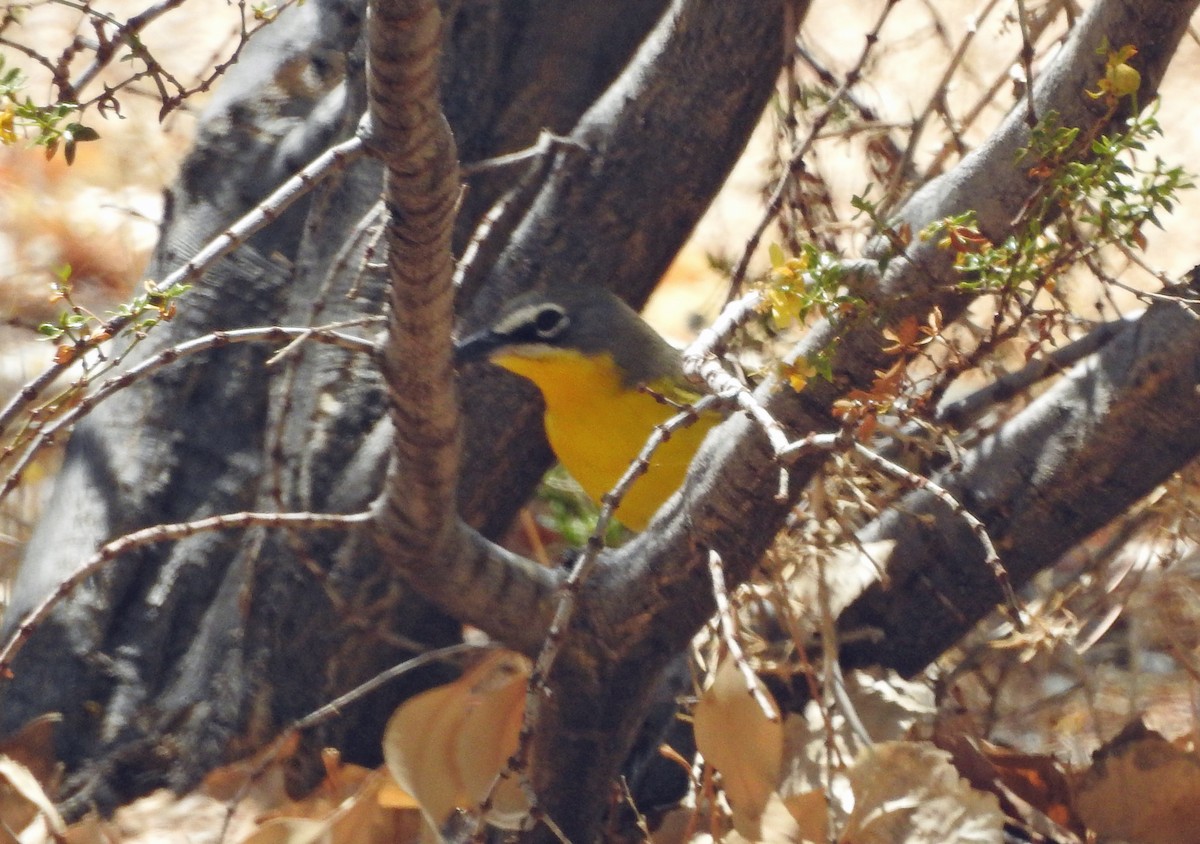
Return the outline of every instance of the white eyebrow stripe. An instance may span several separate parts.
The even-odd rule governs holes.
[[[531,305],[515,311],[497,322],[493,327],[493,331],[498,334],[510,334],[526,326],[530,325],[540,306]]]
[[[492,329],[493,333],[502,336],[510,336],[525,328],[535,329],[537,316],[549,307],[552,307],[566,318],[566,312],[556,306],[545,303],[535,303],[519,309],[499,320]]]

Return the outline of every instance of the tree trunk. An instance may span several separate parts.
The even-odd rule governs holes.
[[[290,722],[421,647],[454,641],[468,622],[529,653],[538,651],[558,577],[491,548],[550,461],[529,390],[483,371],[462,383],[465,434],[458,510],[469,528],[438,512],[431,536],[401,532],[422,522],[403,510],[407,484],[426,483],[439,467],[414,468],[422,456],[388,418],[405,419],[402,391],[426,347],[404,348],[405,319],[418,311],[393,307],[382,369],[374,358],[306,344],[268,366],[269,349],[236,345],[180,361],[100,407],[73,433],[60,479],[27,552],[6,623],[9,629],[102,542],[142,527],[240,511],[361,512],[387,490],[370,530],[288,533],[264,529],[201,534],[127,554],[69,595],[27,640],[2,691],[0,733],[48,710],[64,713],[58,748],[68,768],[66,809],[108,808],[162,784],[185,789],[213,766],[257,748]],[[732,167],[761,112],[806,3],[781,1],[487,2],[445,5],[441,101],[464,163],[531,146],[543,128],[569,137],[523,167],[489,169],[469,178],[453,232],[436,234],[462,254],[483,215],[507,199],[463,280],[460,308],[468,325],[484,320],[512,292],[551,281],[602,282],[638,303],[645,298]],[[812,454],[789,465],[791,500],[776,500],[779,465],[758,427],[739,414],[711,438],[674,506],[639,538],[600,559],[546,682],[550,692],[533,746],[535,781],[545,809],[575,841],[593,839],[613,777],[636,738],[660,674],[714,611],[707,554],[720,552],[733,585],[746,580],[822,459]],[[1158,308],[1107,345],[1094,363],[976,449],[960,470],[939,478],[1007,544],[1004,563],[1018,583],[1038,571],[1196,452],[1192,329]],[[327,146],[352,136],[368,106],[363,3],[314,0],[289,9],[247,48],[201,120],[201,133],[174,189],[150,276],[160,279]],[[390,192],[408,173],[392,146],[350,166],[219,264],[183,299],[179,318],[152,333],[134,360],[213,330],[265,324],[310,325],[383,315],[406,265],[401,229],[423,208]],[[934,659],[1000,599],[974,535],[925,493],[915,493],[899,510],[935,513],[947,530],[931,537],[919,517],[887,514],[864,535],[898,541],[892,579],[846,596],[842,628],[883,633],[845,651],[846,662],[878,661],[912,673]],[[969,306],[947,257],[917,240],[867,287],[871,317],[815,329],[796,355],[818,348],[836,332],[835,378],[798,393],[767,384],[758,397],[796,435],[835,428],[830,405],[846,389],[868,386],[882,361],[882,329],[937,305],[949,319]],[[1144,103],[1152,94],[1196,4],[1100,1],[1090,10],[1036,87],[1037,108],[1058,111],[1070,126],[1105,119],[1081,92],[1104,72],[1099,39],[1141,47]],[[975,207],[989,236],[999,240],[1035,186],[1013,160],[1028,131],[1015,113],[977,153],[925,188],[898,212],[912,228]],[[383,720],[398,701],[447,675],[427,669],[350,708],[308,748],[337,743],[356,761],[376,762]],[[1138,399],[1153,402],[1156,437],[1147,443],[1128,422]],[[314,782],[316,755],[299,753],[292,776],[297,789]],[[388,227],[388,270],[373,264],[372,230]],[[407,132],[400,112],[381,137],[403,146]],[[1187,339],[1187,356],[1162,352],[1171,331]],[[389,92],[374,85],[371,105],[386,110]],[[376,206],[389,168],[388,216]],[[452,388],[443,377],[429,392],[442,402]],[[389,33],[375,33],[374,68]]]
[[[27,641],[4,688],[0,732],[9,732],[43,711],[63,713],[57,748],[68,769],[66,811],[111,807],[160,785],[186,788],[215,765],[258,747],[282,727],[411,652],[405,643],[436,645],[457,639],[459,625],[395,582],[369,543],[356,537],[348,554],[338,536],[209,533],[131,553],[76,590]],[[305,347],[273,369],[264,365],[273,348],[234,346],[181,361],[96,409],[73,433],[60,477],[29,546],[6,620],[7,630],[103,542],[142,527],[246,510],[360,511],[377,495],[387,442],[382,385],[374,364],[334,349]],[[199,136],[168,199],[166,220],[148,277],[161,279],[328,145],[352,134],[365,107],[363,2],[320,0],[289,9],[247,47],[200,120]],[[462,3],[450,23],[444,71],[445,106],[466,162],[532,146],[542,129],[566,133],[619,71],[667,6],[663,0],[610,4],[554,1]],[[343,296],[362,253],[361,240],[337,276],[339,254],[380,197],[380,168],[365,160],[303,202],[207,274],[181,304],[179,318],[153,332],[132,360],[217,329],[273,324],[304,325],[379,314],[384,290],[379,274],[368,274],[354,300]],[[378,762],[381,724],[398,700],[448,676],[447,670],[427,670],[399,681],[355,708],[312,745],[342,744],[354,760]],[[506,168],[471,180],[455,237],[463,245],[482,214],[522,176],[522,168]],[[492,533],[506,525],[550,458],[543,443],[535,460],[506,476],[505,507],[468,514]],[[303,753],[296,786],[311,782],[317,759]]]

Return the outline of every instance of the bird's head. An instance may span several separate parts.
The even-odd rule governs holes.
[[[623,384],[630,387],[677,375],[679,371],[679,354],[634,311],[614,294],[601,288],[563,285],[556,289],[526,293],[512,300],[487,327],[460,340],[455,347],[455,364],[487,359],[504,366],[506,360],[542,361],[580,357],[591,360],[607,357],[613,361]]]

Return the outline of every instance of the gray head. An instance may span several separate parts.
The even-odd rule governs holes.
[[[570,349],[588,356],[611,353],[627,385],[641,384],[665,376],[676,376],[680,373],[679,354],[633,310],[615,295],[602,288],[574,285],[562,285],[550,290],[525,293],[508,303],[488,328],[464,338],[455,345],[455,362],[460,364],[489,357],[500,350],[534,357],[543,355],[552,349]]]

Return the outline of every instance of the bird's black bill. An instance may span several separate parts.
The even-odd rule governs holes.
[[[502,345],[503,339],[489,329],[478,332],[460,340],[455,343],[453,356],[454,364],[458,366],[472,362],[486,360],[493,351]]]

